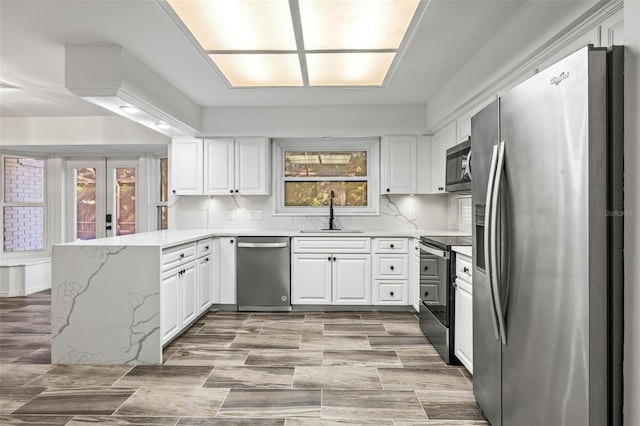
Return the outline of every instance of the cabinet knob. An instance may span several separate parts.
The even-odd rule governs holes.
[[[427,292],[426,290],[424,294],[425,298],[429,295],[429,294],[428,290]]]
[[[391,267],[390,265],[390,270],[394,271],[393,270],[395,269],[393,265]]]
[[[235,189],[235,193],[238,193],[240,191],[237,189]]]
[[[181,253],[180,256],[181,259],[185,258],[184,257],[184,253]]]
[[[230,192],[232,195],[234,193],[233,189],[231,189]]]
[[[332,259],[330,255],[328,258],[328,261],[331,261]]]
[[[424,269],[425,271],[428,270],[428,266],[425,266]]]
[[[444,190],[444,188],[442,187],[438,187],[439,192],[440,191]]]
[[[390,188],[386,188],[386,192],[390,192]]]
[[[468,274],[469,273],[469,269],[468,267],[464,267],[463,269],[463,273],[464,272]]]
[[[204,261],[209,262],[209,258],[208,257],[204,259],[206,260]]]
[[[205,249],[208,250],[209,249],[209,245],[205,246]]]
[[[390,248],[394,249],[392,248],[394,248],[394,244],[390,244]]]
[[[394,292],[392,291],[388,294],[390,294],[390,296],[394,296]]]
[[[232,240],[231,238],[230,243],[233,244],[234,242],[233,238]]]
[[[336,261],[336,257],[332,257],[334,258],[331,260]]]

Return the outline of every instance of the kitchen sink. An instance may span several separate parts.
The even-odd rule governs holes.
[[[303,233],[361,233],[364,231],[360,230],[342,229],[336,229],[332,230],[328,229],[322,229],[320,230],[301,230],[298,232]]]

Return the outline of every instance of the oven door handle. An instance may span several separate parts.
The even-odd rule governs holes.
[[[429,254],[437,256],[446,260],[450,258],[449,252],[448,251],[435,248],[426,245],[420,242],[419,246],[421,251],[423,251]]]

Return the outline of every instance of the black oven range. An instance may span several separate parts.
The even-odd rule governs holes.
[[[461,236],[421,236],[420,241],[420,326],[423,332],[433,345],[446,363],[452,365],[459,365],[460,363],[454,354],[454,322],[455,314],[453,284],[455,280],[455,253],[451,248],[455,246],[471,246],[472,242],[471,237]]]

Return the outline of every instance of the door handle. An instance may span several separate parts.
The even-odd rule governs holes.
[[[501,301],[499,275],[497,256],[497,214],[499,197],[504,166],[504,160],[505,142],[501,140],[499,148],[495,180],[495,187],[492,194],[491,221],[491,227],[492,231],[490,244],[491,256],[490,255],[491,268],[493,271],[492,278],[494,302],[496,309],[499,330],[502,344],[506,346],[506,334],[504,316],[504,312]]]
[[[106,228],[106,230],[111,230],[112,228],[112,226],[111,225],[107,225]]]
[[[486,273],[488,281],[491,304],[491,317],[495,339],[500,341],[500,337],[499,328],[497,320],[497,313],[495,303],[493,279],[493,275],[490,258],[491,254],[490,250],[491,226],[490,217],[492,206],[491,201],[494,188],[494,182],[497,159],[497,146],[494,146],[493,149],[489,172],[489,177],[486,198],[485,220],[484,239],[484,251],[487,257],[486,268]]]

